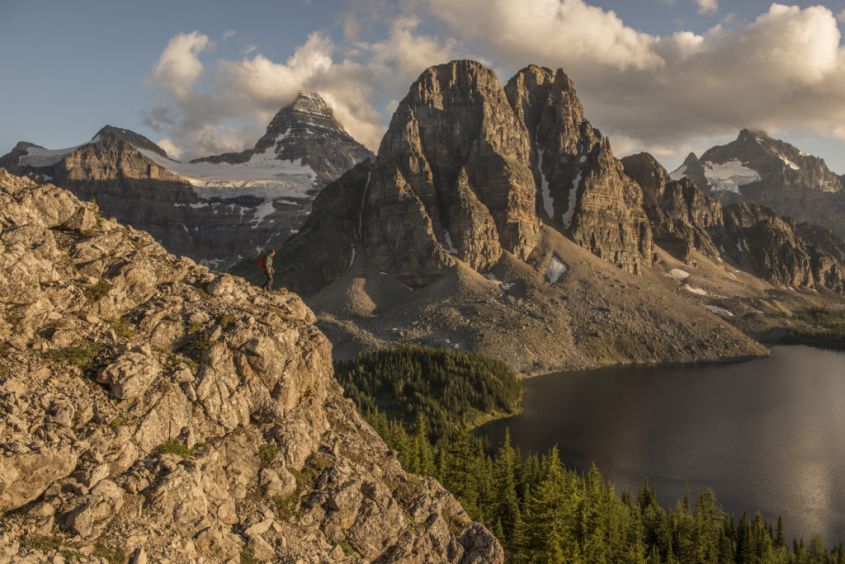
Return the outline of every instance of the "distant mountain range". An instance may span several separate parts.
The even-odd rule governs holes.
[[[179,163],[146,138],[127,130],[105,126],[89,143],[58,151],[22,142],[0,160],[0,166],[42,182],[52,182],[99,204],[105,214],[151,233],[170,250],[260,281],[254,257],[265,248],[278,248],[279,283],[304,295],[342,358],[365,348],[399,342],[420,342],[488,352],[529,373],[630,362],[694,361],[744,357],[765,353],[754,339],[782,328],[788,312],[842,304],[845,281],[842,215],[843,181],[820,160],[761,132],[743,130],[736,141],[689,158],[671,175],[648,153],[616,159],[609,140],[587,120],[574,85],[563,71],[528,65],[502,86],[493,72],[478,62],[462,60],[432,67],[423,72],[397,107],[376,157],[347,134],[319,94],[303,93],[275,116],[253,148]]]
[[[361,163],[320,192],[307,223],[280,250],[281,284],[304,294],[342,357],[368,347],[411,341],[479,350],[498,356],[526,373],[626,362],[659,362],[743,357],[763,352],[748,336],[769,331],[776,308],[806,308],[816,301],[842,303],[843,273],[837,237],[824,229],[803,230],[771,210],[746,201],[720,202],[713,187],[700,187],[680,172],[673,178],[648,154],[616,160],[608,140],[588,122],[571,80],[561,71],[528,65],[502,87],[491,70],[474,61],[457,61],[425,70],[398,106],[375,160]],[[244,260],[234,271],[258,278],[253,262]],[[738,187],[748,174],[732,164]],[[800,157],[784,151],[784,158],[803,167]],[[819,180],[840,181],[817,167]]]
[[[242,152],[207,157],[187,162],[174,161],[159,146],[142,136],[129,130],[105,126],[87,143],[61,150],[51,150],[22,141],[8,154],[0,158],[0,165],[12,172],[65,187],[84,199],[96,199],[104,213],[130,225],[150,232],[172,252],[189,256],[218,268],[226,268],[244,256],[252,256],[269,245],[278,245],[299,228],[310,212],[311,201],[321,188],[360,161],[373,155],[345,131],[323,99],[316,93],[304,92],[276,115],[254,147]]]
[[[845,237],[845,176],[838,176],[829,169],[823,159],[806,153],[783,141],[771,138],[764,132],[744,129],[732,143],[708,149],[700,158],[691,153],[681,166],[671,173],[672,178],[688,177],[710,194],[726,202],[742,200],[769,207],[778,213],[795,219],[824,227],[834,232],[840,239]]]

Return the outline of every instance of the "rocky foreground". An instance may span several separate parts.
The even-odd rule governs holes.
[[[0,562],[116,561],[149,562],[251,561],[311,562],[406,561],[502,562],[504,554],[495,538],[482,526],[472,522],[456,500],[435,481],[406,474],[378,436],[362,420],[332,377],[330,342],[314,327],[314,316],[296,295],[283,291],[265,293],[240,280],[168,254],[150,236],[100,217],[97,208],[52,185],[38,185],[0,170],[0,537]]]

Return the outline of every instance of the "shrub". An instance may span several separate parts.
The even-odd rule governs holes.
[[[172,454],[176,455],[182,458],[192,458],[195,454],[195,450],[189,447],[182,442],[176,439],[169,439],[163,443],[154,450],[157,455]]]

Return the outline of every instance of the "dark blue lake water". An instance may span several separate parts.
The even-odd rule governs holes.
[[[845,354],[800,346],[776,347],[770,358],[737,364],[661,367],[620,367],[549,375],[528,380],[524,414],[486,425],[481,430],[497,442],[508,427],[515,445],[526,451],[542,452],[557,444],[566,465],[587,470],[593,462],[618,489],[635,491],[645,477],[655,486],[660,501],[669,506],[682,496],[687,485],[692,493],[710,486],[725,509],[737,515],[758,510],[771,521],[783,514],[787,531],[806,537],[820,532],[828,543],[845,539]]]

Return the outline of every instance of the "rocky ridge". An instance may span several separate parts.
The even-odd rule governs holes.
[[[301,227],[310,212],[312,200],[321,189],[356,163],[373,155],[349,136],[338,122],[324,100],[315,93],[302,93],[288,106],[280,110],[254,148],[240,153],[215,156],[184,163],[172,159],[156,144],[133,131],[106,126],[87,143],[66,149],[52,151],[29,143],[20,143],[8,154],[0,158],[0,165],[15,173],[67,188],[83,199],[96,201],[106,215],[150,233],[170,251],[218,268],[227,268],[244,257],[253,256],[263,248],[280,244]]]
[[[698,158],[692,153],[679,168],[671,174],[673,178],[689,177],[701,188],[724,202],[745,201],[770,208],[779,214],[791,217],[798,221],[819,225],[832,231],[840,238],[845,237],[845,228],[841,218],[845,210],[845,185],[842,178],[830,171],[823,159],[803,152],[789,143],[769,137],[765,132],[743,129],[734,141],[725,145],[712,147]]]
[[[636,273],[651,264],[653,252],[651,227],[644,211],[640,188],[624,174],[622,166],[614,157],[609,142],[584,116],[584,110],[572,82],[560,68],[555,73],[547,68],[530,65],[511,78],[504,89],[514,111],[529,133],[532,144],[532,161],[538,177],[538,201],[542,202],[542,211],[548,219],[576,242],[601,257],[629,272]]]
[[[788,219],[779,216],[770,209],[743,202],[724,205],[703,193],[688,176],[673,181],[664,168],[650,155],[644,153],[622,158],[625,171],[642,187],[648,215],[653,224],[657,244],[685,263],[690,263],[693,249],[719,260],[725,260],[777,286],[817,289],[827,289],[840,293],[845,292],[845,273],[842,266],[841,251],[837,251],[835,235],[817,227],[812,234],[813,239],[820,240],[827,234],[825,244],[817,246],[802,235],[807,229],[799,229]]]
[[[364,261],[414,287],[425,286],[460,261],[481,274],[490,271],[506,254],[526,262],[539,242],[541,218],[595,255],[633,274],[650,265],[653,255],[651,227],[642,206],[642,193],[612,154],[609,143],[585,118],[571,82],[563,73],[534,66],[525,68],[503,89],[493,71],[476,62],[462,60],[432,67],[421,74],[397,109],[368,174],[356,174],[356,187],[346,178],[344,189],[362,197],[358,205],[347,195],[345,211],[327,200],[315,204],[314,215],[336,215],[342,224],[357,219],[358,229],[340,233],[327,255],[316,242],[330,239],[316,234],[315,225],[331,226],[332,221],[314,218],[286,246],[282,264],[297,263],[294,249],[309,257],[309,265],[289,266],[298,273],[285,282],[312,293]],[[331,266],[318,257],[325,255]],[[302,276],[312,281],[304,285]]]
[[[148,235],[103,219],[95,206],[49,184],[40,185],[0,170],[0,435],[0,559],[31,562],[75,560],[91,563],[130,556],[132,562],[265,560],[322,562],[403,561],[501,562],[504,554],[496,541],[482,526],[472,523],[458,503],[434,481],[406,474],[378,436],[364,423],[332,377],[330,343],[314,326],[314,316],[297,296],[286,291],[263,292],[237,279],[169,254]]]
[[[780,311],[762,303],[772,295],[790,307],[807,307],[806,298],[837,300],[842,287],[839,262],[800,238],[790,222],[763,208],[727,208],[686,179],[673,180],[653,158],[645,154],[622,163],[613,158],[609,142],[589,124],[569,78],[562,72],[531,66],[522,70],[502,89],[489,69],[470,61],[457,61],[425,70],[398,108],[374,164],[361,163],[322,192],[301,232],[279,249],[277,283],[302,293],[318,314],[320,327],[329,335],[341,359],[362,349],[412,341],[464,348],[498,356],[526,375],[630,362],[645,363],[714,360],[764,355],[765,349],[736,329],[734,312]],[[259,281],[260,273],[247,261],[236,271]],[[761,323],[742,324],[754,335]]]

